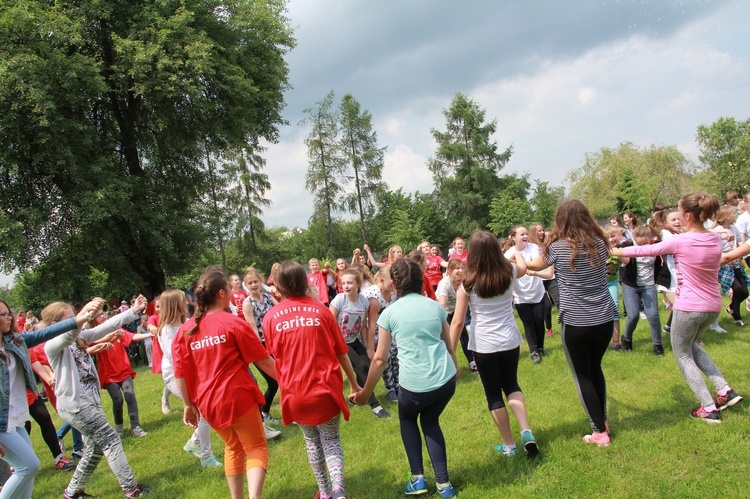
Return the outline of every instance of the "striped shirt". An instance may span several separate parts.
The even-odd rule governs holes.
[[[609,256],[605,242],[601,239],[597,243],[600,263],[592,267],[587,249],[579,244],[578,253],[575,260],[575,272],[571,267],[571,258],[572,252],[569,242],[565,240],[557,240],[548,247],[545,257],[548,264],[555,266],[555,274],[558,282],[560,298],[559,309],[559,322],[573,326],[592,326],[602,324],[614,320],[617,310],[607,287],[607,278],[606,263]]]

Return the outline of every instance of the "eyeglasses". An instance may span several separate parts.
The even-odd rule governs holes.
[[[0,313],[0,317],[2,317],[7,320],[10,320],[12,317],[12,313],[8,312],[2,312],[4,313]]]

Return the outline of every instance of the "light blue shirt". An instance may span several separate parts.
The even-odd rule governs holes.
[[[447,317],[447,312],[435,301],[415,293],[411,293],[398,299],[395,303],[384,310],[378,320],[377,325],[391,332],[392,337],[398,346],[399,374],[399,384],[411,392],[422,393],[438,389],[456,375],[456,369],[445,343],[441,338],[442,326]]]

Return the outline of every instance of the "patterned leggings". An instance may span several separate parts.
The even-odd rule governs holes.
[[[134,489],[137,484],[127,460],[120,438],[108,421],[101,406],[87,402],[82,402],[79,412],[73,413],[60,409],[59,414],[61,418],[69,423],[81,432],[85,445],[83,456],[80,460],[71,480],[68,486],[69,490],[74,491],[84,489],[94,471],[97,467],[103,456],[106,456],[110,467],[115,475],[123,491],[128,492]]]
[[[307,456],[316,479],[320,493],[322,497],[330,497],[334,491],[344,491],[344,459],[339,430],[340,420],[340,414],[325,423],[315,426],[299,424],[305,439]]]
[[[398,349],[395,341],[392,341],[386,366],[384,371],[382,377],[386,390],[397,390],[399,385],[399,372],[398,353]],[[375,339],[375,348],[377,348],[379,336],[376,332]]]

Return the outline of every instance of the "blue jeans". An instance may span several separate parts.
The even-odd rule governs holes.
[[[627,314],[625,329],[623,337],[632,341],[632,335],[639,321],[639,303],[642,299],[644,306],[644,310],[649,322],[653,346],[662,344],[660,317],[659,319],[657,300],[657,293],[654,285],[640,286],[633,287],[625,284],[621,284],[623,301]]]
[[[14,472],[2,488],[0,492],[0,498],[31,499],[35,476],[40,468],[40,462],[34,451],[29,437],[24,427],[20,427],[9,433],[0,433],[0,442],[5,452],[4,460],[15,468]]]
[[[74,452],[80,453],[82,454],[84,447],[83,439],[80,432],[76,429],[71,426],[68,422],[64,422],[63,424],[57,432],[57,436],[58,440],[62,440],[67,433],[72,429],[73,447]]]

